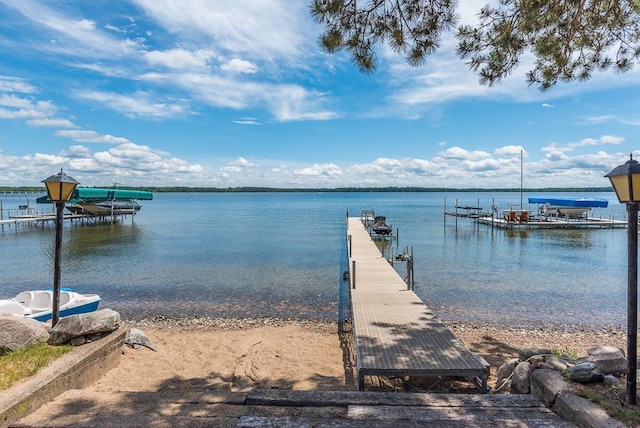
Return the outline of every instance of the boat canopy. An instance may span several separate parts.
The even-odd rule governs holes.
[[[554,197],[540,196],[542,197],[529,197],[528,200],[530,204],[547,204],[555,206],[570,207],[580,207],[584,208],[588,207],[595,208],[606,208],[608,205],[608,200],[601,198],[589,198],[567,197],[558,196]]]
[[[70,199],[69,203],[78,203],[90,200],[94,201],[99,200],[103,200],[107,201],[114,200],[153,200],[153,193],[148,191],[132,190],[109,188],[76,188],[73,193]],[[47,195],[37,199],[37,203],[51,203],[51,201]]]

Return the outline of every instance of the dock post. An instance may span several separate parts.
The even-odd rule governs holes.
[[[443,220],[443,225],[445,230],[446,230],[446,226],[447,212],[447,201],[445,197],[444,199],[444,203]]]
[[[348,256],[351,257],[352,253],[352,236],[350,235],[348,235]]]
[[[415,281],[414,276],[414,256],[413,245],[411,248],[411,253],[410,257],[411,263],[411,290],[414,290]]]
[[[356,262],[354,259],[352,262],[352,271],[351,275],[352,279],[352,289],[355,289],[356,287]]]

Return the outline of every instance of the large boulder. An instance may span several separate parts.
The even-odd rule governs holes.
[[[38,343],[46,343],[49,338],[49,333],[45,324],[30,318],[19,317],[8,314],[0,314],[0,355],[19,350]]]
[[[531,374],[534,369],[530,363],[526,362],[521,362],[516,365],[513,372],[511,388],[511,392],[517,394],[527,394],[530,392],[531,378]]]
[[[110,309],[103,309],[98,311],[82,314],[68,316],[61,318],[51,332],[49,340],[49,344],[54,345],[61,345],[69,342],[73,339],[77,337],[109,332],[117,330],[122,322],[119,313]]]
[[[609,346],[595,346],[587,350],[588,355],[585,357],[578,360],[580,363],[585,362],[593,362],[603,375],[625,373],[627,370],[627,360],[624,353],[621,349]]]

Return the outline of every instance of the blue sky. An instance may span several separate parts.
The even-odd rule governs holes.
[[[418,69],[405,64],[404,57],[383,46],[378,49],[379,68],[372,76],[359,73],[345,54],[329,55],[322,52],[317,42],[321,29],[309,16],[307,1],[273,0],[165,0],[69,1],[0,0],[0,165],[3,172],[0,186],[34,186],[61,169],[86,186],[202,186],[225,187],[248,186],[291,187],[399,186],[502,188],[520,186],[520,153],[524,155],[524,187],[608,186],[605,174],[636,152],[640,119],[640,71],[596,73],[588,82],[561,83],[547,93],[528,86],[524,77],[532,58],[522,57],[522,65],[502,83],[493,87],[481,86],[462,60],[455,57],[455,39],[446,35],[439,51]],[[460,23],[472,23],[483,2],[460,1]]]

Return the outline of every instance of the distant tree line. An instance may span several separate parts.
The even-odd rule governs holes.
[[[160,187],[144,187],[119,187],[120,189],[149,191],[157,193],[301,193],[305,192],[324,193],[375,192],[458,192],[517,192],[521,191],[526,192],[613,192],[613,188],[609,186],[601,187],[549,188],[457,188],[431,187],[350,187],[328,188],[283,188],[261,187],[228,187],[224,188],[214,187],[188,187],[182,186]],[[44,187],[6,187],[0,186],[0,192],[45,192]]]

